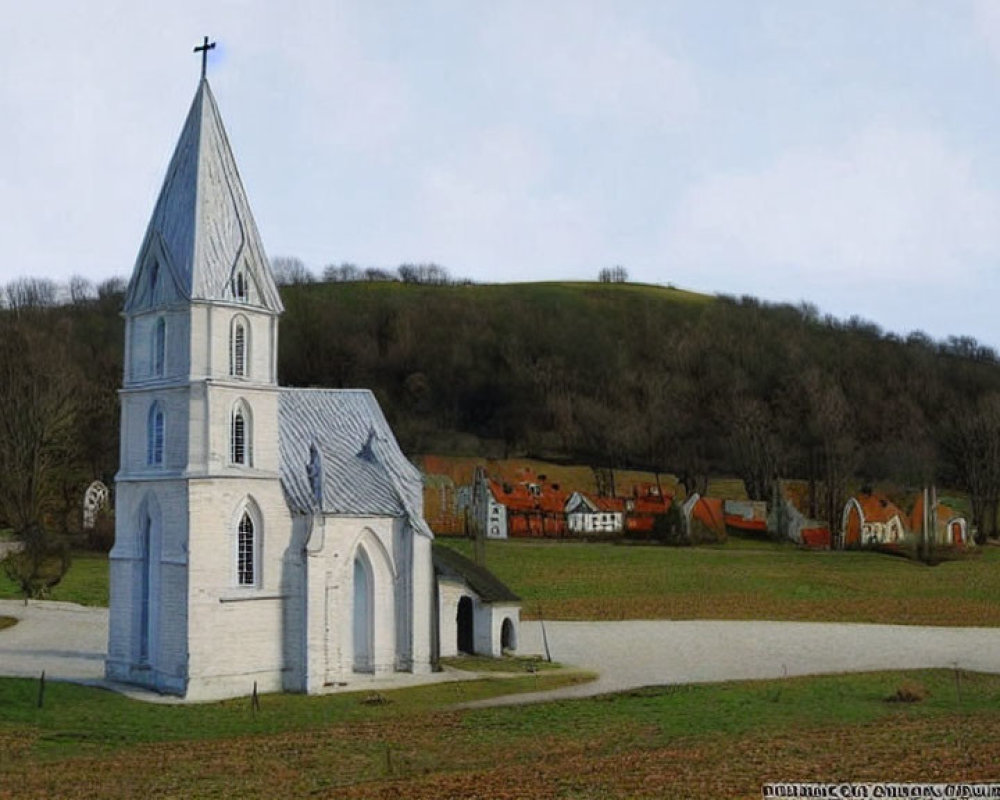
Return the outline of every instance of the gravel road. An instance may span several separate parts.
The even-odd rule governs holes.
[[[968,670],[1000,672],[1000,629],[753,621],[625,621],[617,622],[548,622],[544,626],[553,660],[599,673],[595,682],[531,695],[520,695],[489,702],[520,703],[614,692],[650,685],[710,682],[836,672],[958,666]],[[19,624],[0,632],[0,675],[37,677],[43,669],[49,678],[101,684],[108,628],[108,609],[83,607],[71,603],[0,600],[0,614],[19,618]],[[541,623],[522,622],[518,649],[521,654],[544,653]],[[399,685],[411,685],[420,679],[409,675]],[[429,680],[446,678],[440,673]]]

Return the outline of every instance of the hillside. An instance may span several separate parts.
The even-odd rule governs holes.
[[[812,306],[771,306],[749,298],[713,298],[667,288],[628,284],[565,283],[435,286],[380,282],[289,286],[283,292],[288,309],[282,328],[281,369],[283,382],[299,384],[373,386],[408,452],[475,455],[498,458],[512,455],[674,473],[688,490],[703,489],[711,473],[742,476],[750,496],[767,498],[775,473],[814,482],[815,515],[835,516],[848,483],[886,481],[915,486],[932,479],[960,486],[976,480],[970,460],[982,458],[973,446],[993,417],[986,398],[1000,390],[1000,374],[994,353],[965,338],[936,344],[919,333],[902,340],[858,319],[845,322],[820,317]],[[979,518],[993,500],[984,489]]]
[[[502,458],[510,456],[674,474],[686,490],[703,490],[710,475],[740,476],[750,496],[767,498],[775,474],[812,482],[815,517],[835,516],[847,486],[859,480],[915,486],[930,478],[971,492],[974,520],[990,531],[1000,490],[1000,370],[994,353],[965,338],[938,344],[917,333],[905,339],[883,334],[872,323],[821,318],[812,306],[771,306],[749,298],[715,298],[662,287],[628,284],[560,283],[473,285],[429,285],[384,281],[285,286],[278,375],[285,385],[364,386],[374,389],[406,452]],[[20,343],[5,349],[6,370],[28,370],[27,381],[43,379],[27,366],[47,359],[79,369],[79,398],[71,454],[73,480],[113,477],[117,458],[113,406],[121,362],[120,297],[108,296],[67,306],[2,312],[5,336]],[[24,331],[44,332],[51,342],[44,348]]]

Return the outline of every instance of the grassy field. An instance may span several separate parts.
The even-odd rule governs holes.
[[[764,541],[732,538],[721,546],[689,548],[525,541],[487,542],[487,565],[523,599],[524,618],[617,620],[622,619],[758,619],[868,622],[940,625],[1000,625],[1000,548],[989,546],[970,558],[929,567],[902,558],[867,552],[812,552]],[[52,593],[52,599],[91,605],[108,605],[108,564],[105,555],[77,553],[69,573]],[[0,597],[19,597],[17,590],[0,572]],[[440,538],[441,542],[471,555],[470,541]]]
[[[100,606],[107,606],[109,602],[109,576],[107,555],[102,553],[74,552],[70,569],[59,584],[54,587],[48,599],[58,601],[75,602],[83,605]],[[22,596],[17,585],[10,581],[4,572],[0,568],[0,598],[18,598]]]
[[[524,600],[523,617],[572,620],[657,619],[753,619],[839,621],[939,625],[1000,625],[1000,548],[987,546],[970,558],[929,567],[906,559],[870,552],[812,552],[764,541],[735,540],[717,547],[675,548],[513,540],[487,543],[487,565]],[[439,540],[470,555],[472,546],[468,540]]]
[[[364,694],[324,697],[264,696],[256,714],[245,700],[194,706],[152,706],[90,688],[50,683],[44,709],[36,709],[36,683],[26,680],[0,679],[0,797],[217,797],[500,798],[759,797],[759,785],[766,780],[995,780],[1000,753],[996,711],[1000,703],[1000,677],[942,670],[648,689],[620,695],[523,707],[458,710],[452,703],[498,691],[499,680],[386,692],[384,703],[366,703]],[[888,702],[904,684],[926,698],[914,703]],[[517,679],[545,682],[556,675]]]

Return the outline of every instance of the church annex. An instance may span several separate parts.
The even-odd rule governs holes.
[[[296,389],[277,386],[278,321],[283,309],[210,86],[203,74],[176,147],[131,276],[125,303],[125,367],[121,401],[120,469],[116,479],[116,539],[111,555],[111,602],[107,678],[199,700],[246,694],[252,690],[316,692],[366,676],[429,672],[440,650],[440,609],[430,531],[423,518],[421,475],[401,452],[373,394],[365,390]],[[503,618],[482,617],[474,640],[493,652],[516,641],[518,605],[506,598],[497,607]],[[450,569],[447,608],[452,616],[462,583]],[[491,597],[485,603],[468,587],[469,602],[489,611]],[[444,629],[472,640],[449,619]]]

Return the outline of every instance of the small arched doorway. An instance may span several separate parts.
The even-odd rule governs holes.
[[[501,629],[501,652],[516,651],[516,633],[511,618],[504,618]]]
[[[860,511],[856,504],[852,503],[849,509],[844,527],[844,540],[843,544],[846,548],[861,545],[862,520]]]
[[[961,545],[965,543],[965,536],[960,521],[954,521],[951,526],[952,540],[952,545]]]
[[[457,648],[459,653],[474,654],[473,606],[471,598],[464,596],[459,599],[456,622],[457,626]]]
[[[371,567],[364,552],[360,550],[354,560],[353,575],[353,669],[357,672],[372,672],[374,668],[373,657],[373,586]]]

